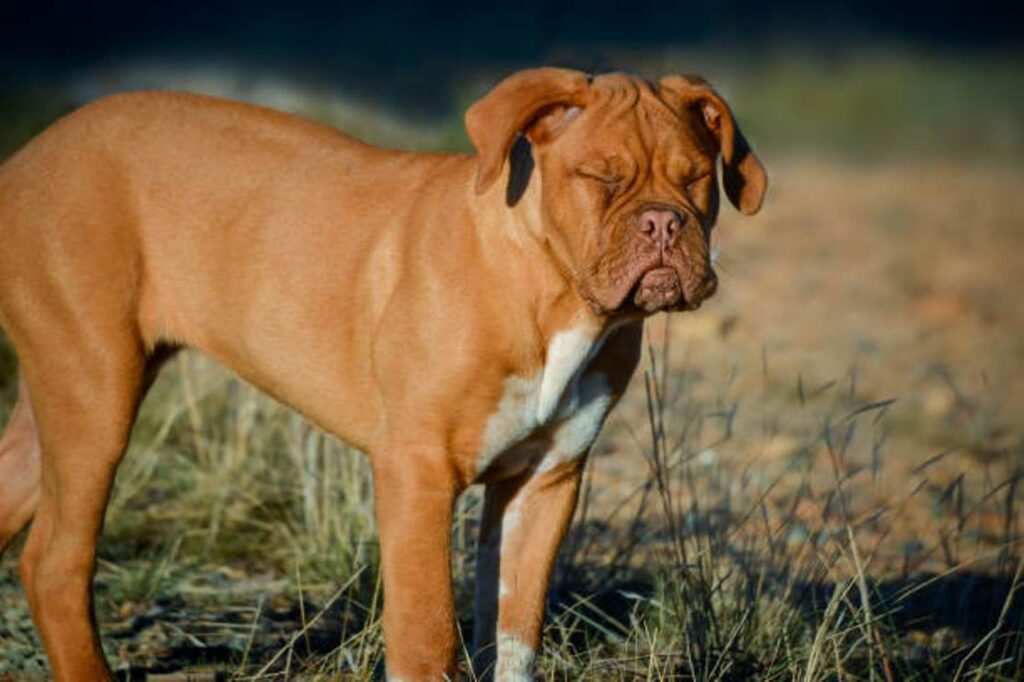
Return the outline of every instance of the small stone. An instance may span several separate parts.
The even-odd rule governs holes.
[[[695,461],[699,466],[706,467],[710,467],[716,464],[720,457],[719,453],[710,447],[699,452],[695,457]]]

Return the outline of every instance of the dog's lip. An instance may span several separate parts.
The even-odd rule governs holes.
[[[689,305],[682,290],[682,279],[677,269],[671,266],[656,264],[642,270],[617,307],[612,312],[620,314],[634,314],[639,313],[643,315],[666,310],[688,310]],[[655,310],[647,310],[637,302],[637,297],[641,289],[650,278],[669,277],[673,277],[679,287],[679,297],[677,301],[669,306],[660,307]]]
[[[652,313],[677,307],[681,302],[685,303],[685,297],[681,277],[675,268],[668,266],[663,265],[647,269],[639,278],[632,296],[632,303],[638,308],[647,313]]]
[[[632,268],[632,282],[628,288],[620,289],[606,298],[601,296],[589,286],[584,278],[579,285],[579,293],[597,315],[628,316],[645,316],[652,313],[636,303],[636,297],[646,278],[656,273],[661,273],[661,276],[674,275],[680,284],[680,294],[677,301],[671,305],[660,308],[656,311],[684,311],[696,307],[690,305],[682,288],[685,281],[683,272],[677,267],[667,264],[660,258],[651,258],[641,266]]]
[[[639,276],[632,290],[634,291],[645,285],[645,282],[656,279],[667,277],[672,277],[678,280],[679,276],[675,268],[669,266],[661,265],[646,269]]]

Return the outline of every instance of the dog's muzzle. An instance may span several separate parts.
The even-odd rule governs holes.
[[[638,284],[633,297],[633,304],[648,314],[672,308],[678,304],[683,298],[682,284],[674,268],[670,267],[659,267],[645,273]]]
[[[682,276],[674,267],[665,266],[652,269],[645,272],[634,289],[631,303],[647,314],[668,310],[695,310],[717,290],[717,277],[713,271],[708,270],[706,275]]]

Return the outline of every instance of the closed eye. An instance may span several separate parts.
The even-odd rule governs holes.
[[[682,185],[688,189],[693,187],[699,183],[707,179],[712,176],[714,171],[712,170],[697,176],[687,179],[683,181]]]
[[[583,168],[578,168],[574,171],[576,176],[592,181],[600,183],[612,189],[616,188],[622,183],[623,179],[622,175],[601,172]]]
[[[692,201],[698,200],[699,196],[705,194],[709,184],[714,182],[714,170],[695,177],[691,177],[684,180],[681,184],[682,188]]]

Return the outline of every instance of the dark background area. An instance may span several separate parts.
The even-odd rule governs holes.
[[[907,3],[878,1],[693,3],[523,0],[513,3],[395,1],[384,3],[301,2],[281,3],[216,0],[209,2],[138,3],[33,2],[8,6],[0,32],[0,72],[9,85],[52,81],[89,66],[127,59],[218,59],[283,70],[293,77],[313,78],[335,86],[358,87],[362,95],[380,100],[414,101],[429,114],[443,110],[466,71],[488,65],[510,69],[552,60],[593,71],[618,67],[607,55],[608,45],[648,49],[658,46],[682,46],[756,58],[779,52],[809,52],[823,59],[855,48],[894,44],[941,52],[1016,50],[1022,37],[1020,10],[1014,3],[964,2]]]

